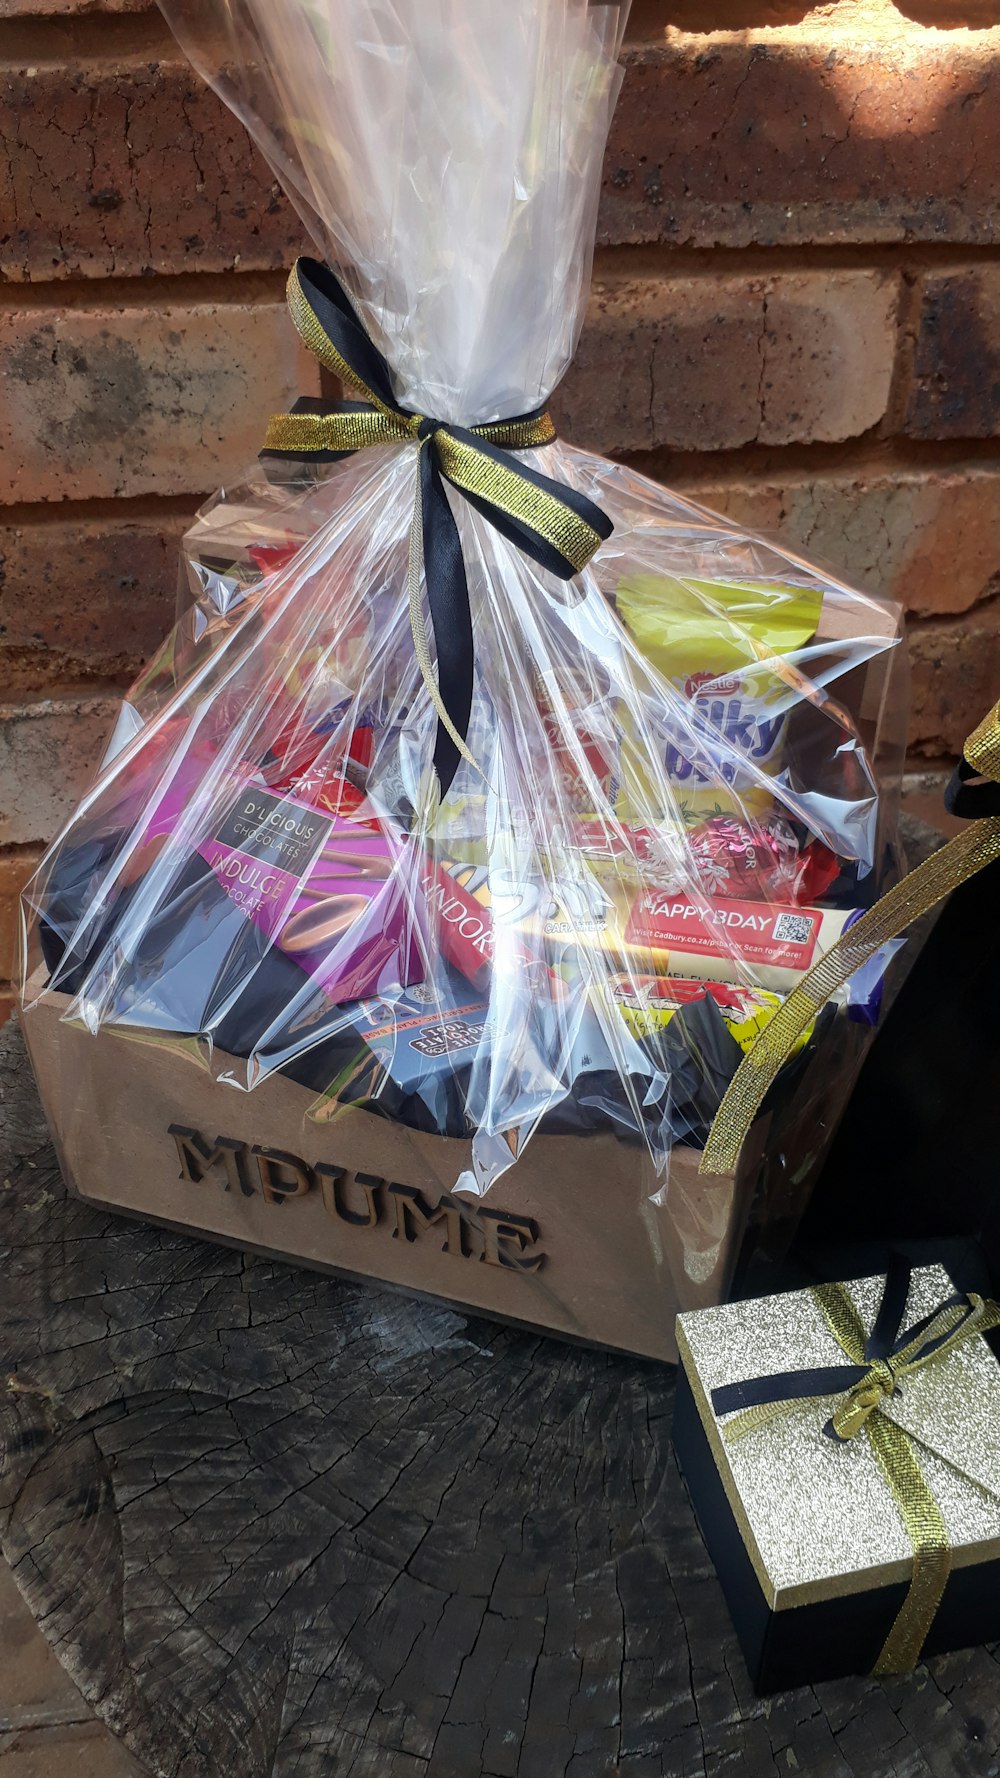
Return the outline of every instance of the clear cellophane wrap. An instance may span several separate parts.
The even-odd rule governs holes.
[[[895,609],[623,467],[558,439],[521,455],[534,470],[596,503],[614,527],[586,568],[566,580],[546,570],[453,488],[446,491],[462,544],[474,641],[474,683],[464,751],[443,797],[435,768],[434,630],[418,562],[419,627],[430,643],[431,675],[417,658],[411,596],[417,442],[384,443],[335,461],[267,459],[204,508],[185,540],[179,624],[129,696],[100,774],[27,890],[26,976],[67,996],[67,1020],[184,1046],[200,1067],[247,1091],[280,1072],[298,1087],[305,1121],[353,1105],[427,1133],[471,1138],[471,1163],[450,1186],[482,1195],[538,1135],[608,1133],[651,1158],[651,1196],[670,1194],[672,1148],[701,1149],[721,1095],[752,1039],[802,974],[894,875],[902,722],[900,625]],[[587,294],[605,138],[620,79],[621,6],[560,0],[162,0],[185,49],[258,140],[389,367],[399,408],[466,428],[542,409],[572,360]],[[811,1055],[848,1071],[877,1012],[883,959],[820,1016],[778,1086],[808,1129]]]

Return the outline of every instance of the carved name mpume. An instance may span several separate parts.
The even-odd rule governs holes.
[[[218,1135],[210,1142],[199,1131],[173,1123],[167,1128],[176,1145],[182,1179],[198,1185],[214,1174],[224,1191],[235,1191],[249,1198],[259,1192],[267,1203],[280,1206],[318,1192],[328,1215],[336,1222],[359,1230],[388,1229],[392,1238],[412,1242],[439,1230],[442,1250],[452,1256],[525,1271],[538,1271],[546,1254],[538,1249],[539,1231],[534,1219],[481,1206],[471,1206],[446,1193],[431,1202],[419,1189],[365,1172],[353,1171],[325,1162],[310,1164],[290,1152]]]

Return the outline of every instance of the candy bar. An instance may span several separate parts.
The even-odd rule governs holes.
[[[675,690],[675,705],[664,708],[660,730],[663,770],[684,820],[694,822],[714,813],[765,816],[774,803],[767,785],[741,766],[743,762],[772,777],[781,769],[791,707],[807,688],[801,674],[787,658],[805,646],[818,627],[822,598],[819,589],[756,582],[679,578],[638,574],[625,577],[617,586],[616,607],[644,654]],[[640,770],[635,787],[646,786],[647,796],[659,801],[654,781]],[[678,722],[673,708],[686,713],[687,723]]]
[[[482,988],[488,984],[496,957],[497,945],[492,892],[487,868],[445,858],[441,863],[427,857],[420,876],[420,886],[429,920],[435,930],[442,957],[471,983]],[[503,934],[504,959],[525,971],[529,980],[541,980],[548,993],[559,992],[558,980],[540,958],[538,947],[531,945],[515,926],[508,927]]]
[[[602,950],[620,969],[628,967],[640,974],[688,975],[705,980],[750,981],[761,988],[789,989],[836,940],[857,912],[693,896],[656,889],[640,890],[623,882],[601,882],[593,878],[582,918],[577,907],[556,906],[546,917],[526,922],[527,932],[540,935],[549,958],[565,963],[578,947]]]
[[[608,979],[610,998],[635,1036],[645,1037],[666,1027],[680,1010],[704,998],[709,998],[716,1004],[730,1033],[745,1052],[782,1003],[782,997],[772,991],[723,982],[671,977],[618,975]]]
[[[740,964],[760,986],[790,988],[836,941],[857,912],[720,899],[698,902],[688,896],[654,891],[643,892],[630,903],[623,938],[628,950],[648,947],[664,969],[724,980],[737,979]]]
[[[432,983],[417,985],[392,998],[368,1000],[354,1009],[349,1033],[341,1032],[333,1044],[322,1044],[288,1072],[322,1092],[312,1116],[335,1118],[342,1105],[358,1104],[406,1126],[444,1136],[463,1137],[471,1129],[467,1106],[471,1069],[487,1030],[488,1008],[456,971],[440,970]],[[349,1036],[350,1053],[336,1065],[335,1047],[343,1051]]]

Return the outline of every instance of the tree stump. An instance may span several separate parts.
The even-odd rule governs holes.
[[[583,1350],[106,1215],[66,1196],[16,1028],[0,1035],[4,1154],[0,1166],[0,1352],[7,1385],[0,1396],[0,1536],[24,1597],[86,1698],[157,1778],[776,1778],[983,1778],[999,1769],[1000,1691],[995,1655],[983,1648],[935,1660],[907,1680],[846,1682],[755,1700],[670,1447],[673,1372],[655,1364]]]

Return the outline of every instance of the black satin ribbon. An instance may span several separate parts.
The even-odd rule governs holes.
[[[415,441],[423,446],[418,456],[426,590],[437,655],[438,690],[445,711],[463,742],[467,739],[472,708],[475,650],[468,584],[459,531],[444,484],[446,479],[505,537],[547,571],[569,580],[614,528],[604,512],[575,490],[538,473],[512,454],[512,448],[529,448],[554,432],[542,410],[482,427],[466,428],[408,412],[396,403],[388,364],[370,338],[331,268],[313,259],[299,259],[290,282],[290,303],[301,335],[323,363],[374,399],[370,402],[299,402],[286,422],[297,416],[378,415],[390,431],[365,443]],[[473,451],[480,480],[490,481],[489,463],[502,466],[495,499],[460,484],[454,445]],[[439,719],[433,760],[443,796],[454,778],[461,756],[453,737]],[[555,523],[540,521],[534,489],[559,505]],[[337,460],[353,451],[309,446],[306,454],[315,460]],[[285,449],[266,446],[261,457],[300,459],[304,451],[292,443]],[[286,433],[293,438],[295,427],[285,424]]]
[[[916,1339],[948,1308],[960,1305],[967,1311],[959,1326],[976,1311],[976,1305],[962,1293],[951,1294],[929,1314],[900,1332],[913,1270],[905,1257],[895,1253],[890,1259],[875,1323],[865,1343],[864,1362],[775,1373],[717,1387],[711,1391],[712,1407],[718,1416],[777,1402],[818,1398],[847,1391],[868,1378],[872,1364],[893,1359]],[[920,1348],[921,1357],[928,1357],[955,1337],[955,1326]],[[823,1429],[832,1438],[843,1443],[830,1420]]]
[[[1000,816],[1000,784],[982,776],[980,770],[963,757],[955,769],[944,795],[945,806],[950,813],[962,819],[976,820],[991,816]]]

